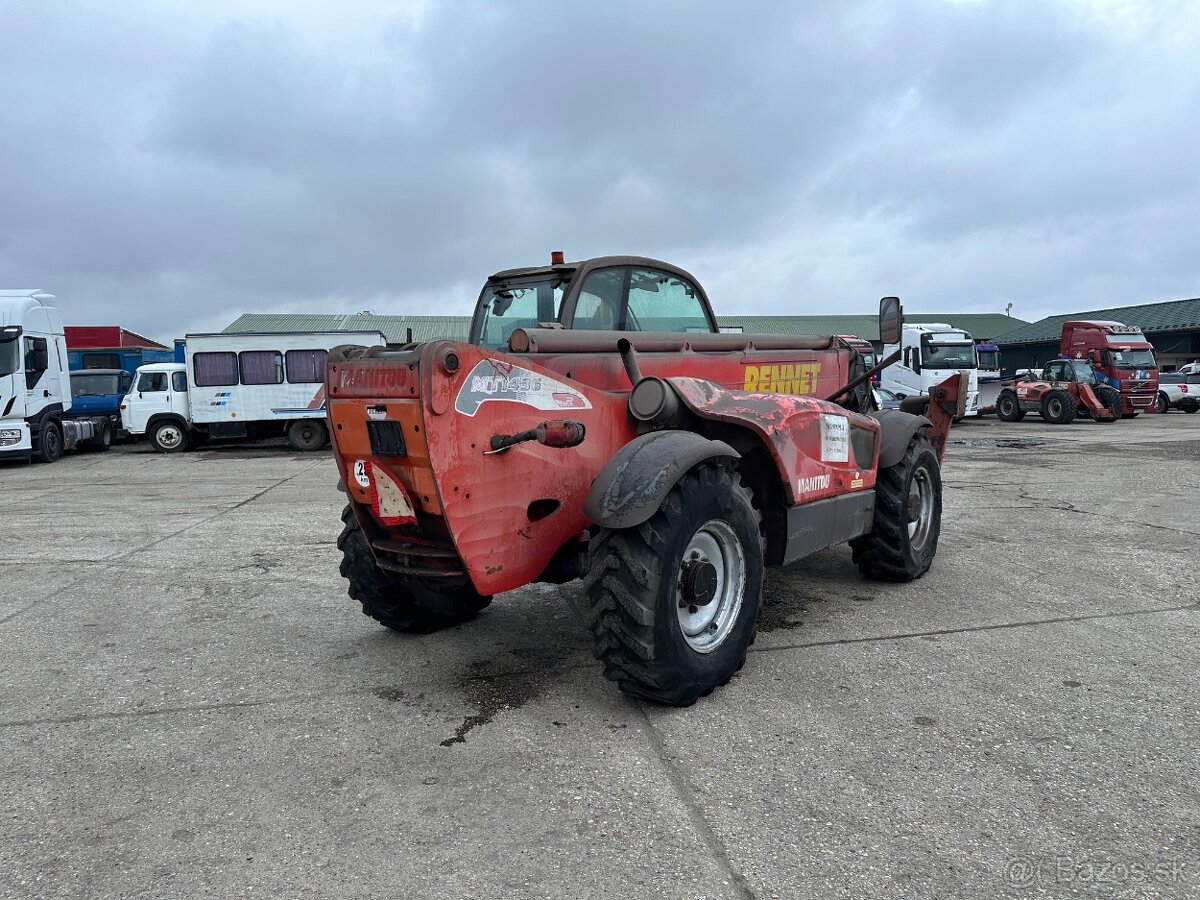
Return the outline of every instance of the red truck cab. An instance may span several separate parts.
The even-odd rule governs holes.
[[[1126,416],[1136,415],[1142,412],[1154,412],[1158,389],[1158,366],[1152,347],[1139,328],[1111,321],[1070,321],[1063,323],[1060,342],[1060,353],[1064,358],[1088,360],[1099,378],[1120,391]]]

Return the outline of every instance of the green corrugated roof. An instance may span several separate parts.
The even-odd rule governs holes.
[[[740,326],[747,333],[798,335],[811,334],[836,334],[853,335],[872,341],[879,341],[878,320],[876,314],[832,316],[741,316],[731,315],[717,316],[721,327]],[[944,323],[968,332],[976,339],[989,339],[1026,324],[1024,321],[1000,314],[962,313],[905,313],[905,322],[914,324],[927,323]]]
[[[1060,339],[1062,323],[1072,320],[1109,320],[1140,328],[1148,335],[1154,333],[1196,329],[1200,329],[1200,298],[1088,311],[1048,317],[1033,323],[1027,324],[1008,333],[997,341],[1002,344],[1056,342]]]
[[[225,332],[274,332],[352,330],[380,330],[391,344],[405,342],[407,328],[411,328],[414,340],[419,342],[443,338],[465,340],[469,333],[470,316],[398,316],[365,314],[251,314],[244,314],[224,329]],[[816,334],[842,334],[855,335],[868,340],[878,340],[877,317],[873,315],[815,316],[750,316],[729,315],[717,317],[721,327],[741,327],[745,333],[797,335]],[[965,330],[980,339],[991,338],[1027,323],[1004,315],[967,313],[963,314],[906,314],[907,323],[942,322]]]

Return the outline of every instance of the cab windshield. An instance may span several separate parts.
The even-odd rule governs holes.
[[[112,395],[120,393],[117,374],[72,374],[71,379],[71,391],[73,397],[108,395]]]
[[[485,287],[481,302],[483,317],[479,341],[481,345],[501,349],[507,348],[510,336],[516,329],[536,327],[540,322],[558,321],[566,283],[560,280],[556,280],[501,287]]]
[[[1157,368],[1157,363],[1152,350],[1146,349],[1136,349],[1126,350],[1110,349],[1111,364],[1114,368],[1125,369],[1152,369]]]
[[[12,337],[7,339],[0,337],[0,376],[10,375],[18,371],[20,360],[20,355],[19,351],[20,343],[15,332]]]
[[[976,368],[974,344],[970,343],[937,343],[929,342],[922,345],[922,364],[926,367],[935,369],[942,368]]]
[[[1095,373],[1091,366],[1086,362],[1081,360],[1072,360],[1071,363],[1075,373],[1075,381],[1079,383],[1093,383],[1097,380]]]
[[[981,370],[995,371],[999,371],[1000,367],[999,358],[999,350],[977,350],[978,366]]]

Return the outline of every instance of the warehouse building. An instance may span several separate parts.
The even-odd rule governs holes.
[[[1064,322],[1074,320],[1092,320],[1113,321],[1140,328],[1154,348],[1160,367],[1164,371],[1173,371],[1186,362],[1200,359],[1200,299],[1189,299],[1143,305],[1094,310],[1048,317],[1037,322],[1026,324],[996,338],[995,343],[999,346],[1003,370],[1008,373],[1020,368],[1037,368],[1058,355],[1061,327]]]
[[[380,330],[391,344],[405,343],[411,330],[411,339],[418,342],[440,339],[467,340],[470,324],[470,316],[387,316],[368,313],[348,314],[252,314],[243,315],[223,330],[228,333],[352,330]],[[854,335],[879,344],[878,324],[876,315],[806,316],[717,316],[721,329],[746,333],[794,335],[829,334]],[[988,340],[1027,323],[1022,320],[999,314],[931,314],[906,314],[907,322],[939,322],[968,331],[975,339]]]

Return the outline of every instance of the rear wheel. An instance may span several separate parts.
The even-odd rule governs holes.
[[[63,438],[60,424],[55,420],[44,421],[41,432],[38,450],[33,454],[33,458],[40,462],[51,463],[61,458],[63,451]]]
[[[113,431],[111,423],[105,421],[102,425],[98,434],[88,442],[88,447],[93,450],[100,452],[106,451],[110,448],[113,441]]]
[[[942,506],[942,488],[939,463],[933,447],[924,435],[918,434],[912,438],[902,459],[896,464],[879,472],[876,483],[876,500],[872,532],[850,541],[853,560],[863,575],[881,580],[901,582],[920,578],[929,568],[935,555],[939,537]]]
[[[186,449],[188,445],[188,435],[184,427],[175,421],[161,421],[154,426],[150,435],[150,441],[155,450],[166,453],[180,452]]]
[[[1025,412],[1021,410],[1016,394],[1010,391],[1004,391],[999,395],[996,406],[997,415],[1000,420],[1007,422],[1016,422],[1024,418]]]
[[[1193,398],[1189,398],[1181,402],[1181,408],[1185,413],[1192,414],[1196,413],[1199,408],[1200,410],[1200,402]]]
[[[1077,402],[1067,391],[1056,389],[1047,393],[1041,402],[1040,413],[1045,420],[1054,424],[1068,424],[1074,421],[1076,414]]]
[[[646,523],[627,529],[602,531],[591,541],[585,587],[590,603],[589,626],[594,638],[594,655],[604,663],[604,674],[626,693],[658,703],[685,707],[728,681],[745,663],[747,649],[754,640],[763,587],[763,542],[751,494],[734,471],[713,463],[704,463],[689,471]]]
[[[491,602],[492,597],[478,594],[466,577],[447,579],[425,579],[386,572],[377,565],[351,507],[347,506],[341,515],[344,526],[336,544],[343,554],[339,572],[349,581],[348,592],[350,597],[361,603],[363,613],[387,627],[404,633],[425,634],[472,619]]]
[[[320,450],[328,440],[328,432],[325,425],[321,420],[313,419],[305,419],[292,422],[287,429],[287,439],[290,445],[296,450],[308,452]]]

